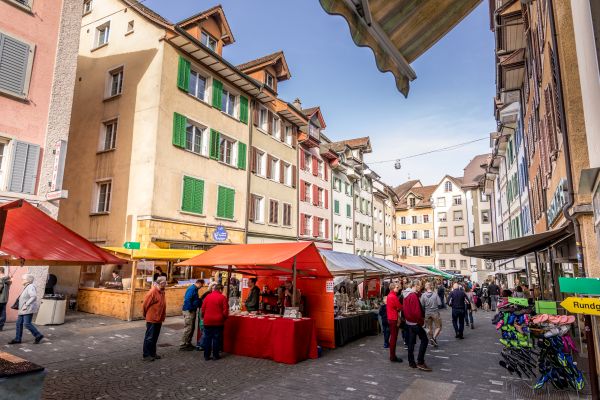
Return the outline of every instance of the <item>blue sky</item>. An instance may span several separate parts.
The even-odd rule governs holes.
[[[495,93],[494,70],[494,41],[485,1],[453,30],[411,65],[417,74],[407,99],[396,90],[394,77],[389,73],[383,74],[377,69],[371,49],[354,46],[347,24],[341,17],[325,14],[317,0],[303,1],[279,0],[220,0],[236,40],[224,49],[224,57],[235,65],[280,50],[284,51],[292,76],[290,80],[280,83],[279,96],[290,102],[299,96],[304,107],[320,105],[327,125],[325,132],[333,141],[370,135],[373,151],[366,157],[367,162],[390,160],[487,136],[495,129],[491,103]],[[446,174],[459,176],[470,159],[478,154],[487,153],[489,142],[484,140],[453,151],[438,153],[403,161],[401,170],[395,170],[393,162],[372,164],[372,168],[390,185],[398,185],[409,178],[422,180],[423,184],[435,184]],[[170,20],[177,21],[215,5],[216,1],[171,0],[147,0],[145,4]]]

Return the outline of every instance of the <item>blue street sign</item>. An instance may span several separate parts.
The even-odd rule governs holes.
[[[226,241],[228,238],[228,234],[224,227],[222,225],[218,225],[220,226],[217,226],[212,235],[214,240],[219,242]]]

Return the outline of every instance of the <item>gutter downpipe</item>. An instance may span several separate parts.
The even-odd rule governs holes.
[[[575,201],[573,183],[570,151],[567,132],[566,115],[564,111],[564,101],[562,89],[562,78],[559,60],[556,28],[553,3],[551,0],[548,4],[549,19],[551,32],[552,44],[554,48],[557,82],[557,93],[559,97],[558,105],[562,116],[561,121],[561,127],[565,157],[566,170],[567,174],[568,197],[568,201],[563,207],[563,213],[566,219],[573,223],[575,237],[578,266],[578,273],[579,277],[586,277],[585,264],[582,248],[580,225],[576,217],[570,214],[569,209],[574,205]],[[592,328],[591,315],[584,315],[584,328],[586,339],[587,351],[589,370],[589,379],[591,387],[592,398],[596,399],[600,398],[600,392],[598,382],[594,334]]]

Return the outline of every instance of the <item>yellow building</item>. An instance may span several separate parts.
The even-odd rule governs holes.
[[[431,202],[431,195],[437,186],[423,186],[419,180],[410,180],[394,189],[399,198],[399,202],[396,208],[396,231],[397,254],[395,260],[423,266],[433,266],[435,262],[435,247],[433,217],[433,210]]]

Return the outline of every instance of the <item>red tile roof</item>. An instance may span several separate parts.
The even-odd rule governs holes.
[[[238,65],[237,68],[243,71],[258,65],[272,61],[273,61],[282,56],[283,56],[283,51],[278,51],[271,54],[252,60],[242,64]]]

